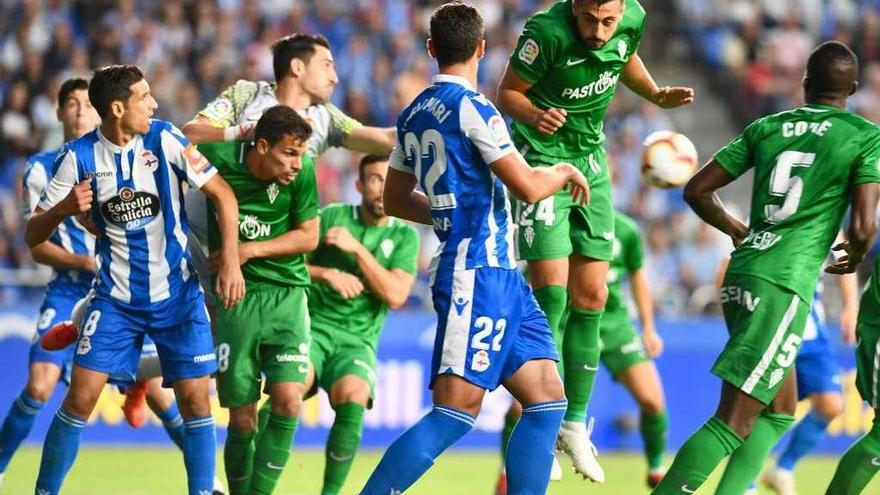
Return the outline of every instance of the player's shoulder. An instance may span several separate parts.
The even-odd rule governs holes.
[[[535,13],[526,21],[525,32],[535,45],[528,47],[535,55],[548,44],[556,44],[574,41],[575,34],[571,26],[571,1],[559,1],[546,9]]]
[[[255,81],[243,79],[237,79],[228,89],[235,93],[236,96],[243,97],[250,95],[255,95],[258,93],[270,90],[274,90],[274,86],[271,82],[261,80]]]
[[[338,202],[336,203],[331,203],[321,208],[321,213],[322,218],[334,218],[351,212],[357,206],[350,204]]]
[[[389,217],[389,227],[396,236],[405,239],[412,239],[416,241],[418,240],[418,231],[414,226],[403,220],[397,217]]]
[[[34,167],[42,168],[47,171],[49,170],[57,157],[63,149],[63,147],[36,153],[28,157],[26,161],[25,174],[27,174],[30,169]]]
[[[836,115],[836,117],[845,122],[851,126],[862,135],[868,135],[875,136],[880,133],[880,126],[860,115],[848,111],[844,111]]]
[[[627,24],[642,26],[646,19],[646,11],[638,0],[625,0],[625,10],[623,22]]]

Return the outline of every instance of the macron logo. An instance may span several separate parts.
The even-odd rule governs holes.
[[[208,354],[198,355],[193,358],[193,362],[195,363],[199,363],[210,362],[216,360],[216,356],[215,353],[212,353]]]

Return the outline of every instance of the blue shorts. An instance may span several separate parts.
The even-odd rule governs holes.
[[[75,347],[71,346],[57,351],[51,351],[43,349],[40,344],[40,338],[53,326],[58,323],[70,320],[73,308],[77,301],[86,294],[72,293],[56,293],[49,291],[46,295],[40,310],[40,315],[35,336],[31,345],[29,355],[29,363],[33,364],[37,362],[54,364],[62,370],[61,379],[69,385],[71,365],[74,355]]]
[[[830,344],[826,339],[817,339],[804,342],[795,362],[795,366],[798,391],[798,399],[801,400],[813,394],[835,392],[839,394],[842,390],[841,385],[840,368]]]
[[[434,306],[439,316],[432,363],[433,378],[441,374],[455,374],[486,390],[494,390],[529,360],[540,359],[559,360],[555,344],[545,315],[538,305],[523,277],[518,271],[495,268],[480,268],[458,271],[450,275],[437,278],[432,289]]]
[[[217,371],[217,367],[210,324],[203,298],[200,294],[184,303],[193,306],[186,319],[174,325],[160,327],[151,325],[149,312],[126,311],[115,302],[106,297],[96,296],[85,312],[76,348],[75,365],[109,374],[111,383],[122,384],[134,383],[145,340],[149,337],[154,341],[161,365],[164,386],[170,386],[175,380],[207,376]]]

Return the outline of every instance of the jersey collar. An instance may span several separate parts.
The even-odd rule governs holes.
[[[438,74],[433,76],[431,80],[432,84],[441,83],[452,83],[460,85],[467,89],[471,91],[477,91],[473,88],[468,80],[462,77],[448,74]]]

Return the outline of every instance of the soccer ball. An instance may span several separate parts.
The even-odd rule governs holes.
[[[693,143],[685,135],[671,131],[657,131],[648,136],[644,141],[642,159],[642,173],[644,181],[652,186],[660,188],[673,188],[681,186],[692,177],[697,168],[697,152]]]

